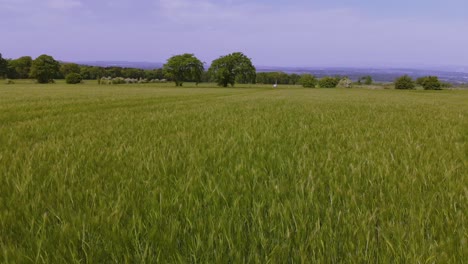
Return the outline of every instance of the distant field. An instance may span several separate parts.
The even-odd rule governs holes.
[[[408,91],[352,89],[306,89],[295,87],[272,89],[268,86],[260,86],[233,88],[195,87],[173,88],[172,84],[144,85],[98,86],[95,81],[84,85],[35,85],[25,81],[10,85],[0,84],[0,263],[7,263],[285,263],[462,263],[468,259],[468,91]]]

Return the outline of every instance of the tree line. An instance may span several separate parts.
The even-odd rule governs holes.
[[[42,55],[33,60],[30,56],[24,56],[17,59],[4,59],[0,53],[0,78],[17,79],[26,79],[30,78],[35,79],[40,83],[47,83],[55,79],[65,79],[67,75],[74,74],[79,74],[82,79],[91,80],[95,80],[104,77],[109,77],[114,78],[119,77],[141,79],[139,78],[152,79],[165,79],[162,69],[146,70],[134,68],[114,67],[106,67],[79,65],[75,63],[70,63],[60,62],[56,60],[51,56],[47,55]]]
[[[30,56],[24,56],[17,59],[4,59],[0,52],[0,78],[17,79],[24,79],[31,78],[36,79],[38,83],[49,83],[56,79],[65,79],[67,83],[74,84],[79,83],[84,79],[90,80],[94,79],[107,84],[134,83],[136,79],[142,82],[165,80],[173,81],[176,86],[182,86],[184,82],[215,82],[221,87],[233,86],[237,83],[245,84],[250,83],[285,85],[301,85],[308,88],[328,88],[341,87],[350,88],[354,85],[373,85],[373,80],[371,76],[364,76],[353,82],[348,77],[336,76],[328,76],[319,79],[310,74],[289,74],[282,72],[263,72],[257,73],[250,58],[240,52],[235,52],[215,59],[209,68],[205,70],[204,63],[192,54],[183,54],[170,57],[161,69],[146,70],[134,68],[90,66],[59,62],[51,56],[44,54],[33,60]],[[395,80],[395,89],[414,89],[417,84],[428,90],[438,90],[450,85],[440,82],[437,76],[428,76],[414,80],[406,75]]]

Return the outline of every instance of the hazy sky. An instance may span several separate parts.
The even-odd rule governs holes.
[[[0,0],[0,52],[5,57],[14,58],[24,55],[37,56],[44,53],[52,55],[57,59],[71,61],[105,60],[163,62],[172,55],[188,52],[193,53],[207,63],[219,56],[236,51],[240,51],[251,57],[255,65],[284,66],[423,66],[468,65],[468,0],[262,0],[12,0]]]

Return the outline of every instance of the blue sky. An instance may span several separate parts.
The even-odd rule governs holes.
[[[375,0],[319,0],[315,1],[257,0],[83,0],[0,0],[0,51],[4,57],[14,58],[24,55],[37,56],[44,53],[51,54],[57,59],[69,61],[108,60],[163,62],[172,55],[188,52],[196,55],[202,60],[208,63],[219,56],[236,51],[240,51],[251,57],[256,65],[281,66],[407,67],[468,65],[468,0],[395,0],[391,1]]]

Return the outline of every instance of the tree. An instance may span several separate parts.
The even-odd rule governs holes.
[[[192,54],[185,53],[187,54],[177,55],[172,57],[168,59],[166,64],[164,64],[163,69],[164,74],[169,78],[174,81],[176,86],[182,86],[184,81],[194,81],[198,84],[201,80],[204,69],[203,62],[202,62]]]
[[[80,74],[76,73],[70,73],[64,78],[66,79],[66,83],[69,84],[77,84],[81,83],[82,79],[82,76]]]
[[[395,80],[395,89],[413,89],[415,88],[415,84],[412,79],[412,78],[407,75],[405,75]]]
[[[8,70],[8,61],[2,57],[2,55],[0,52],[0,78],[4,78],[7,74]]]
[[[18,78],[19,79],[24,79],[29,78],[30,71],[33,59],[29,56],[24,56],[17,59],[9,61],[9,69],[8,78],[14,79]]]
[[[31,68],[30,77],[33,78],[37,79],[38,83],[48,83],[52,81],[55,76],[59,73],[60,69],[60,65],[58,61],[57,61],[52,57],[44,54],[35,59],[32,64]]]
[[[65,77],[72,73],[80,74],[81,73],[81,69],[79,65],[74,63],[64,63],[66,64],[62,64],[60,68],[60,73]]]
[[[436,76],[424,76],[426,77],[421,77],[416,80],[416,84],[421,86],[426,90],[441,90],[443,85],[442,84]]]
[[[426,78],[427,78],[426,76],[424,77],[420,77],[416,79],[415,83],[418,85],[423,86],[423,84]]]
[[[155,79],[159,80],[164,79],[164,74],[162,69],[156,69],[152,70],[145,70],[145,78],[149,80],[155,80]]]
[[[209,72],[212,77],[217,83],[220,86],[226,87],[229,85],[234,86],[236,82],[247,83],[254,83],[256,79],[256,69],[253,65],[250,58],[246,57],[242,52],[236,52],[231,54],[221,57],[212,62]]]
[[[290,84],[291,80],[290,81],[290,77],[287,73],[281,72],[261,72],[256,74],[256,83],[267,84]]]
[[[366,76],[359,78],[358,83],[358,84],[371,85],[372,85],[373,81],[372,77],[369,75],[367,76]]]
[[[122,77],[122,67],[118,67],[115,66],[111,67],[106,67],[105,70],[104,75],[107,77],[115,78],[120,77]]]
[[[340,78],[329,77],[325,77],[321,79],[320,78],[318,85],[322,88],[334,88],[339,84],[340,80]]]
[[[290,75],[289,78],[289,84],[295,85],[299,83],[300,81],[301,76],[297,74],[294,73]]]
[[[425,90],[440,90],[442,89],[442,85],[437,76],[428,76],[427,77],[426,76],[422,82],[422,85]]]
[[[90,80],[92,80],[99,79],[105,75],[105,69],[101,67],[93,66],[81,66],[80,73],[83,79]]]
[[[315,87],[317,83],[317,79],[313,75],[309,74],[302,74],[299,80],[299,83],[302,84],[303,87],[308,88],[315,88]]]

